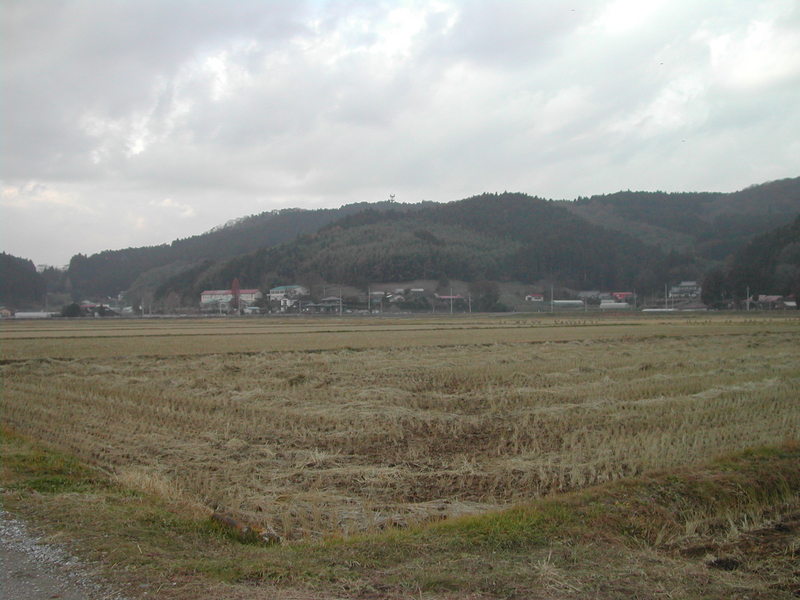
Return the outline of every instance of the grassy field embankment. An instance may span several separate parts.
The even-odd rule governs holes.
[[[38,523],[57,541],[71,540],[85,557],[101,562],[108,576],[132,597],[241,599],[246,598],[705,598],[791,599],[800,592],[797,567],[800,554],[800,447],[796,444],[746,451],[699,466],[654,473],[520,504],[506,510],[358,536],[268,546],[244,542],[203,515],[165,500],[162,495],[135,491],[73,460],[5,431],[0,436],[5,507]]]

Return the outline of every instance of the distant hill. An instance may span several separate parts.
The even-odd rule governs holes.
[[[353,283],[401,278],[459,277],[470,280],[485,278],[531,280],[548,277],[576,287],[630,287],[645,290],[682,277],[696,278],[740,249],[755,236],[790,222],[800,211],[800,177],[753,186],[735,193],[694,193],[622,192],[565,202],[548,201],[519,194],[486,194],[458,202],[407,204],[390,202],[350,204],[337,209],[285,209],[242,218],[199,235],[157,246],[106,251],[91,256],[77,255],[72,258],[66,279],[75,298],[112,296],[126,289],[133,299],[171,290],[186,294],[200,286],[228,285],[231,273],[246,275],[247,285],[267,285],[300,277]]]
[[[598,227],[574,215],[560,204],[520,194],[483,194],[453,203],[420,205],[400,210],[365,210],[331,223],[314,234],[301,236],[292,242],[220,262],[209,263],[170,279],[158,289],[161,298],[173,292],[182,296],[185,302],[194,302],[203,289],[225,287],[236,277],[246,286],[258,286],[265,289],[278,283],[328,281],[363,287],[369,282],[423,279],[496,280],[536,281],[549,278],[575,288],[644,288],[663,285],[657,275],[670,267],[668,257],[659,250],[629,236]]]
[[[790,222],[800,211],[800,177],[755,185],[734,193],[694,193],[626,192],[582,198],[565,205],[571,212],[593,223],[635,236],[645,242],[669,251],[689,252],[709,261],[721,261],[741,247],[754,236]]]
[[[298,235],[314,232],[330,222],[368,207],[375,209],[389,202],[375,205],[363,203],[347,205],[337,209],[321,209],[315,210],[289,209],[267,212],[239,219],[205,233],[158,246],[109,250],[89,256],[79,254],[72,257],[68,272],[75,298],[87,297],[113,296],[132,287],[141,290],[155,288],[164,280],[203,261],[223,259],[293,240]]]
[[[39,307],[43,301],[46,288],[45,280],[36,270],[34,263],[30,260],[4,253],[0,253],[0,304],[13,308]]]

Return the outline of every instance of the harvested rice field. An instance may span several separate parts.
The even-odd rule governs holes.
[[[380,319],[247,319],[13,322],[2,323],[2,422],[13,430],[103,469],[124,485],[200,511],[220,511],[291,540],[354,534],[498,508],[556,492],[705,460],[718,454],[800,438],[800,362],[797,357],[800,321],[796,316],[598,317],[561,319],[547,316]]]

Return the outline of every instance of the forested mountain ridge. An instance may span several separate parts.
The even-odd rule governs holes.
[[[456,202],[407,204],[392,202],[350,204],[337,209],[285,209],[242,218],[205,233],[158,246],[105,251],[91,256],[75,255],[57,290],[79,299],[113,296],[126,289],[138,296],[173,287],[179,277],[183,282],[223,281],[234,268],[227,264],[253,264],[255,252],[293,242],[300,235],[305,245],[327,243],[321,258],[300,257],[306,250],[287,248],[273,254],[253,285],[270,282],[269,273],[281,279],[303,275],[322,278],[322,272],[343,281],[377,280],[387,274],[407,272],[438,273],[455,278],[458,272],[470,277],[527,278],[543,274],[567,274],[567,281],[580,286],[596,282],[637,282],[641,285],[681,277],[696,278],[740,249],[755,236],[790,222],[800,211],[800,177],[756,185],[734,193],[698,193],[624,192],[569,201],[550,201],[521,194],[486,194]],[[601,239],[597,228],[584,235],[578,223],[604,228],[608,250],[595,244],[588,250],[582,239]],[[641,252],[646,259],[634,276],[626,260],[630,252]],[[364,253],[369,236],[378,237],[384,248]],[[586,252],[601,253],[590,260],[580,254]],[[290,268],[292,252],[300,262]],[[634,251],[631,237],[643,244]],[[377,231],[357,230],[368,225]],[[408,256],[401,249],[415,248]],[[334,229],[348,234],[331,235]],[[346,247],[351,241],[359,251]],[[573,266],[565,267],[568,255]],[[621,243],[629,249],[615,250]],[[539,228],[539,221],[550,224]]]
[[[133,287],[155,287],[167,277],[208,260],[219,260],[250,252],[260,248],[276,245],[292,240],[299,235],[316,231],[322,226],[346,215],[363,210],[368,206],[378,208],[388,203],[369,204],[357,203],[334,209],[286,209],[262,213],[239,219],[205,233],[156,246],[110,250],[87,256],[79,254],[72,257],[68,270],[69,281],[77,297],[111,296]],[[144,281],[136,282],[142,276]]]
[[[705,260],[720,261],[737,250],[754,236],[788,223],[800,212],[800,178],[791,178],[755,185],[733,193],[707,193],[621,192],[584,198],[565,204],[573,213],[601,226],[628,233],[650,244],[656,245],[666,251],[675,250],[694,254]]]
[[[593,225],[572,214],[560,204],[520,194],[484,194],[449,204],[432,204],[397,210],[365,210],[325,226],[315,234],[301,236],[293,242],[207,265],[169,280],[157,290],[160,298],[175,292],[188,304],[204,289],[223,287],[237,277],[244,285],[265,288],[288,282],[311,284],[321,281],[331,281],[363,287],[370,282],[422,279],[499,280],[536,281],[548,278],[576,288],[599,287],[603,289],[660,286],[658,274],[671,267],[666,255],[634,238]]]

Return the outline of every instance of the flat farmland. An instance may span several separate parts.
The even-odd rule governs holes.
[[[396,319],[328,318],[306,319],[174,319],[3,321],[0,330],[0,361],[45,358],[107,358],[137,356],[163,357],[187,355],[354,349],[402,348],[509,343],[536,343],[638,338],[636,339],[707,335],[712,334],[734,336],[755,332],[797,332],[800,328],[796,317],[699,316],[687,318],[634,315],[622,317],[575,314],[564,317],[545,316],[475,317],[460,315],[452,317],[430,316]]]
[[[122,484],[201,511],[223,511],[246,522],[271,528],[287,541],[369,531],[502,507],[535,497],[707,459],[718,454],[800,438],[800,362],[797,358],[800,321],[795,315],[763,316],[513,316],[495,317],[428,317],[397,319],[250,319],[6,322],[0,332],[3,422],[10,428],[107,471]]]

